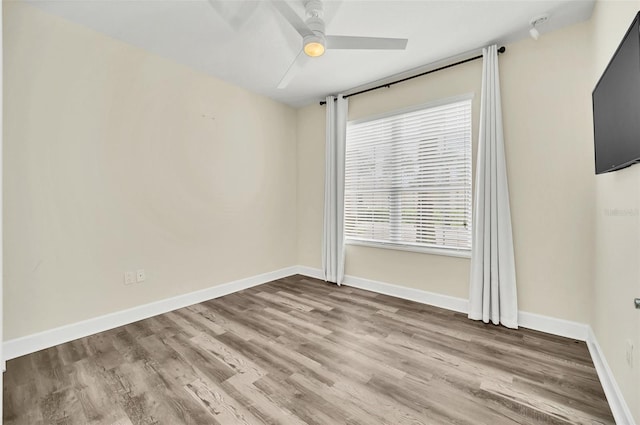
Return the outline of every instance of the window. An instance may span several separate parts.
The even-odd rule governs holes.
[[[374,245],[463,256],[468,256],[471,248],[471,206],[472,200],[471,173],[472,139],[471,96],[464,96],[387,115],[348,123],[347,129],[345,183],[345,236],[347,243]]]

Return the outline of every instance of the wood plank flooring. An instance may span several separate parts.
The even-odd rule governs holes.
[[[172,312],[8,361],[4,384],[4,423],[36,425],[106,424],[110,425],[191,424],[396,424],[614,424],[612,416],[585,343],[523,329],[516,331],[471,321],[461,314],[348,287],[339,287],[301,276],[294,276]]]

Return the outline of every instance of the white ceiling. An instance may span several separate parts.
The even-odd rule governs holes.
[[[323,57],[311,59],[286,89],[276,89],[278,83],[301,48],[301,38],[268,1],[176,0],[90,0],[76,1],[45,0],[29,2],[40,8],[113,37],[253,91],[294,106],[305,105],[336,93],[494,43],[505,44],[527,37],[531,17],[547,13],[551,19],[539,29],[543,37],[546,32],[589,19],[595,0],[427,1],[380,0],[376,1],[346,0],[324,2],[326,34],[409,38],[406,51],[342,50],[328,50]],[[303,0],[288,2],[304,18]]]

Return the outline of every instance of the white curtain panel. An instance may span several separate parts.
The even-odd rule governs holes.
[[[324,221],[323,234],[322,261],[325,281],[341,284],[344,278],[344,198],[345,164],[345,148],[348,101],[340,95],[336,97],[330,95],[326,99],[326,138],[325,171]]]
[[[477,163],[476,189],[474,207],[470,290],[469,305],[469,318],[503,325],[510,328],[518,328],[518,315],[515,266],[504,145],[499,78],[497,45],[483,49],[483,73],[479,141]]]

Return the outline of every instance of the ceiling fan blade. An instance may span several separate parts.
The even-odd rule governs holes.
[[[287,70],[285,74],[280,81],[277,87],[279,89],[283,89],[287,87],[294,77],[298,75],[302,68],[309,58],[302,49]]]
[[[392,38],[363,37],[351,36],[328,36],[326,38],[326,44],[328,49],[370,49],[393,50],[402,50],[406,49],[408,39]]]
[[[314,34],[304,21],[285,1],[281,0],[271,0],[271,2],[278,11],[293,27],[302,37]]]

